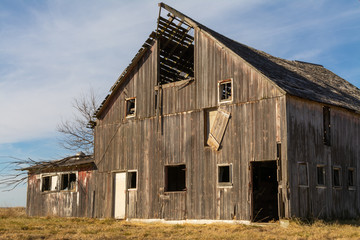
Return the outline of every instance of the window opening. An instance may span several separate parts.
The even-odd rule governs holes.
[[[325,166],[317,166],[317,185],[320,186],[325,186]]]
[[[165,169],[165,190],[166,192],[175,191],[185,191],[186,189],[186,166],[184,165],[178,165],[174,166],[166,166]]]
[[[298,168],[299,187],[300,186],[308,186],[308,174],[307,163],[299,163]]]
[[[354,187],[355,185],[355,172],[353,168],[349,168],[348,171],[348,186],[350,187]]]
[[[42,192],[47,191],[56,191],[58,189],[57,186],[57,182],[58,176],[56,175],[52,175],[54,176],[46,176],[42,177]]]
[[[341,168],[335,167],[333,169],[333,186],[336,187],[340,187],[341,185]]]
[[[126,99],[126,117],[131,117],[135,116],[136,112],[136,98],[128,98],[130,99]]]
[[[137,172],[135,171],[129,171],[128,174],[128,189],[136,189],[137,187]]]
[[[225,102],[232,101],[232,79],[227,79],[218,82],[218,90],[219,88],[218,96],[219,102]]]
[[[76,173],[68,173],[64,174],[61,174],[61,189],[59,190],[67,190],[69,191],[76,190],[76,184],[77,180]]]
[[[218,168],[218,183],[221,185],[227,185],[232,183],[232,169],[231,165],[219,165]]]
[[[324,144],[330,146],[331,144],[331,140],[330,135],[331,137],[330,126],[330,107],[324,106],[323,109],[323,138]]]

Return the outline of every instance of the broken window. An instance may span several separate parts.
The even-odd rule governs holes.
[[[324,106],[323,109],[323,138],[324,144],[330,146],[331,144],[331,140],[330,123],[330,107]]]
[[[232,167],[229,163],[229,165],[218,165],[218,181],[219,185],[231,185],[232,181]]]
[[[321,165],[320,165],[318,166],[317,167],[317,185],[320,186],[325,186],[325,166]]]
[[[221,102],[225,102],[232,101],[232,79],[225,79],[227,80],[222,80],[218,82],[218,100],[221,104]]]
[[[341,168],[339,167],[333,167],[333,186],[336,187],[340,187],[341,185]]]
[[[299,186],[308,186],[308,174],[307,163],[299,163],[298,166],[298,174]]]
[[[217,110],[215,109],[209,109],[204,111],[204,131],[205,129],[204,136],[205,137],[204,142],[205,146],[209,146],[207,142],[209,138],[210,131],[213,125],[217,114]]]
[[[54,191],[58,190],[57,183],[58,177],[57,175],[54,175],[50,176],[43,176],[42,179],[42,192],[47,191]]]
[[[128,189],[136,189],[137,187],[137,172],[135,171],[129,171],[128,174]]]
[[[136,98],[129,98],[125,100],[126,104],[126,117],[134,117],[136,113]]]
[[[348,187],[351,188],[355,186],[355,172],[354,168],[348,168]]]
[[[77,178],[76,173],[67,173],[65,174],[61,174],[61,186],[60,190],[71,191],[77,190],[76,189]]]
[[[231,114],[221,109],[219,109],[216,114],[216,116],[211,128],[210,129],[209,138],[208,136],[207,144],[213,148],[213,149],[218,150],[220,146],[222,140]]]
[[[186,189],[186,166],[184,165],[177,165],[173,166],[166,166],[165,169],[165,190],[166,192],[175,191],[185,191]]]

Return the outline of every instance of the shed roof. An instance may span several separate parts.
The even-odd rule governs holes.
[[[288,94],[310,100],[340,107],[359,112],[360,110],[360,89],[356,87],[344,79],[335,74],[321,65],[299,61],[288,60],[276,57],[243,44],[228,38],[208,28],[182,13],[163,3],[159,3],[159,7],[167,10],[171,14],[187,23],[188,25],[205,33],[226,48],[255,68],[281,89]],[[106,97],[96,114],[98,118],[115,89],[121,84],[125,77],[123,73],[111,89],[112,92]],[[131,68],[141,59],[135,57],[127,69]],[[154,34],[152,34],[146,43],[154,40]],[[146,50],[144,47],[140,49],[139,54]]]
[[[75,169],[82,166],[89,165],[94,165],[94,159],[93,155],[85,155],[84,153],[80,152],[74,156],[70,156],[59,160],[49,161],[40,162],[29,167],[20,169],[23,171],[38,172],[54,171],[53,170],[64,168],[71,168]]]

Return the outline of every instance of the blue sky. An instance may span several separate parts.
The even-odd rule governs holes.
[[[63,119],[70,119],[73,113],[72,101],[78,94],[86,94],[92,87],[102,99],[155,27],[158,13],[158,1],[148,0],[121,1],[109,0],[105,1],[85,0],[0,0],[0,107],[1,111],[0,126],[0,167],[4,167],[6,162],[11,161],[9,156],[39,160],[62,158],[73,153],[63,150],[58,144],[59,135],[56,131],[56,125]],[[180,1],[170,0],[166,3],[210,28],[238,41],[281,58],[319,63],[360,88],[360,0],[339,1],[319,0],[286,1],[282,0],[236,0],[220,1],[202,0],[194,1],[186,0]],[[26,200],[26,184],[11,192],[0,192],[0,207],[25,206]]]

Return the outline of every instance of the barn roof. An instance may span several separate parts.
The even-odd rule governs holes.
[[[38,172],[50,172],[59,169],[76,169],[76,168],[81,166],[92,165],[94,164],[94,160],[93,155],[85,155],[84,153],[80,152],[76,154],[77,155],[67,157],[59,160],[49,161],[40,162],[29,167],[20,169],[23,171]]]
[[[163,3],[159,3],[159,7],[165,9],[173,16],[179,19],[192,28],[200,29],[209,36],[225,48],[226,48],[255,68],[286,93],[291,95],[310,100],[341,107],[358,112],[360,111],[360,89],[350,83],[332,72],[321,65],[299,61],[295,61],[279,58],[250,47],[228,38],[210,29],[178,11]],[[156,37],[156,33],[153,32],[128,67],[115,83],[110,92],[113,92],[117,89],[132,68],[136,65],[140,58],[149,47]],[[110,93],[103,102],[96,113],[96,116],[99,117],[103,109],[109,100]]]

